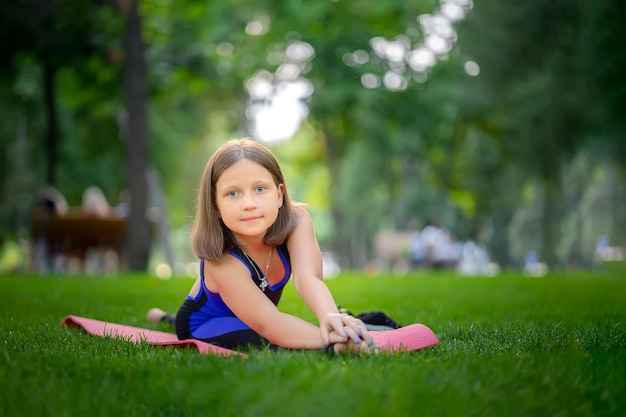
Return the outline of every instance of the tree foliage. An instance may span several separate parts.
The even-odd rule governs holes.
[[[481,238],[501,264],[519,261],[520,253],[539,244],[543,259],[555,265],[568,257],[562,248],[583,237],[565,233],[588,202],[572,193],[573,165],[591,170],[610,159],[617,189],[623,183],[626,152],[620,108],[624,98],[625,57],[619,52],[624,33],[624,11],[612,2],[530,1],[512,4],[489,0],[477,2],[463,21],[454,24],[459,42],[436,66],[421,74],[405,63],[394,67],[404,78],[402,89],[364,88],[363,77],[373,74],[381,79],[391,67],[373,51],[373,39],[383,38],[415,45],[425,40],[418,16],[431,13],[442,5],[433,0],[362,2],[245,1],[221,2],[143,0],[139,2],[146,59],[147,163],[161,173],[174,226],[183,230],[187,225],[199,173],[212,149],[224,139],[252,131],[246,114],[247,82],[259,71],[278,72],[289,44],[299,40],[312,46],[315,55],[302,66],[302,73],[314,86],[305,128],[292,140],[310,144],[309,156],[298,156],[281,149],[296,145],[273,145],[275,150],[303,163],[298,169],[306,186],[306,169],[317,179],[323,169],[328,175],[327,213],[334,232],[321,242],[339,255],[345,267],[361,267],[374,256],[370,242],[381,228],[404,229],[439,216],[462,238]],[[18,172],[9,164],[0,164],[0,192],[4,197],[17,188],[28,188],[33,195],[44,182],[56,184],[74,205],[87,185],[100,185],[113,202],[130,181],[124,167],[128,115],[124,99],[122,68],[129,56],[124,41],[127,1],[49,1],[23,0],[0,6],[0,37],[6,64],[0,70],[0,115],[9,122],[0,126],[0,157],[5,161],[23,159],[29,168]],[[3,198],[1,217],[4,238],[17,231],[9,226],[25,204]],[[532,230],[538,238],[513,242],[512,230]],[[348,65],[347,58],[357,51],[368,58],[359,65]],[[463,68],[471,60],[480,66],[480,74],[470,77]],[[625,215],[614,214],[614,225],[625,226]],[[582,193],[595,182],[591,181],[577,188]],[[617,207],[625,198],[614,191]],[[581,159],[597,162],[581,165]]]

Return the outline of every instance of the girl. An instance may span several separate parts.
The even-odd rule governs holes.
[[[202,176],[191,236],[192,249],[201,260],[200,275],[176,315],[175,326],[179,339],[193,338],[231,349],[262,346],[269,344],[272,348],[281,347],[292,349],[327,349],[333,353],[345,350],[370,352],[376,346],[364,323],[351,315],[340,313],[334,300],[323,280],[321,254],[314,232],[311,218],[304,206],[290,200],[279,164],[268,149],[252,139],[245,138],[228,141],[210,157]],[[292,276],[296,291],[316,316],[318,326],[294,316],[280,312],[277,308],[283,289]]]

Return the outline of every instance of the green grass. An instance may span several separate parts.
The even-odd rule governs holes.
[[[325,416],[618,416],[626,409],[626,268],[619,266],[610,271],[557,273],[536,280],[509,273],[496,278],[461,278],[447,273],[413,274],[401,278],[348,273],[327,282],[338,303],[356,313],[380,309],[404,325],[416,321],[430,326],[440,338],[440,345],[418,352],[396,355],[329,357],[312,352],[253,352],[248,359],[205,356],[189,351],[133,345],[124,341],[96,338],[57,325],[68,313],[167,331],[165,326],[149,326],[145,321],[145,312],[155,305],[175,312],[193,281],[186,279],[159,280],[146,276],[125,275],[116,278],[11,276],[0,278],[0,416]],[[311,315],[290,286],[281,304],[282,309],[312,319]]]

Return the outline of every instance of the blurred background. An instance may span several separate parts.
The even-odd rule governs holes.
[[[494,0],[279,1],[113,0],[17,0],[0,4],[0,272],[148,271],[163,277],[197,272],[188,239],[199,179],[210,154],[227,139],[249,134],[268,145],[282,164],[293,199],[309,203],[329,277],[344,269],[408,271],[413,268],[454,268],[467,275],[493,275],[506,268],[524,269],[533,276],[550,269],[591,268],[622,259],[626,238],[626,146],[624,113],[626,93],[625,10],[615,1],[578,0],[505,2]]]

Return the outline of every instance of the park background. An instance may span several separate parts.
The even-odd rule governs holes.
[[[0,3],[0,369],[0,416],[346,416],[412,415],[455,416],[621,416],[626,406],[626,264],[615,259],[626,244],[624,107],[626,70],[624,8],[616,1],[385,0],[381,1],[18,0]],[[440,345],[407,354],[330,357],[317,352],[259,351],[242,360],[96,338],[58,325],[69,314],[166,331],[172,327],[146,322],[146,311],[154,306],[175,312],[191,285],[186,265],[196,261],[187,241],[200,175],[211,152],[227,139],[250,133],[268,145],[281,161],[293,198],[309,203],[322,249],[334,254],[342,273],[326,282],[338,303],[355,313],[380,309],[402,324],[421,322],[438,334]],[[128,223],[127,270],[113,274],[31,270],[32,223],[43,187],[56,186],[76,208],[86,187],[99,186],[114,205],[124,189],[132,193]],[[476,239],[502,269],[497,276],[462,277],[454,270],[387,270],[388,264],[372,269],[377,235],[415,230],[437,217],[460,239]],[[316,321],[290,285],[281,299],[281,310]],[[521,272],[527,254],[533,250],[546,269],[540,278]],[[151,235],[146,213],[157,205],[163,214],[158,234]],[[169,261],[172,280],[162,270]]]
[[[532,1],[514,4],[487,0],[354,2],[246,1],[77,1],[22,1],[2,4],[0,25],[4,63],[0,71],[0,236],[9,270],[22,266],[40,189],[52,185],[63,193],[71,206],[79,206],[82,192],[89,186],[100,186],[113,206],[124,189],[134,197],[129,220],[128,253],[129,269],[142,271],[168,260],[175,273],[195,258],[188,247],[188,233],[201,172],[212,151],[227,139],[249,134],[268,144],[282,162],[294,199],[310,203],[322,249],[333,253],[343,269],[363,269],[376,258],[375,237],[382,231],[402,231],[424,226],[437,217],[459,240],[478,240],[502,268],[521,268],[530,250],[550,268],[592,267],[598,239],[611,246],[624,246],[626,235],[625,145],[623,124],[625,60],[621,47],[624,36],[622,8],[610,2]],[[165,259],[161,239],[148,239],[145,211],[160,196],[173,255]],[[148,191],[148,178],[152,178],[158,193]]]

